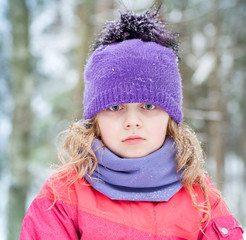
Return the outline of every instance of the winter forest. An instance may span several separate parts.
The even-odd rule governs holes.
[[[157,7],[163,2],[159,15],[168,22],[167,27],[171,30],[180,34],[180,71],[182,76],[184,97],[183,109],[185,120],[197,133],[206,155],[206,168],[216,186],[222,193],[229,208],[246,230],[246,104],[246,68],[246,1],[242,0],[174,0],[157,1],[151,0],[51,0],[0,0],[0,150],[0,240],[18,240],[22,221],[28,207],[58,163],[56,155],[59,148],[58,134],[69,127],[70,123],[81,119],[82,115],[83,68],[90,51],[90,46],[98,30],[106,21],[118,18],[120,10],[130,9],[139,13],[155,5]]]

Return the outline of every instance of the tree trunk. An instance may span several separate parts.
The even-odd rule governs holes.
[[[82,118],[82,110],[83,88],[84,90],[83,82],[83,78],[84,66],[86,62],[90,48],[90,47],[93,42],[95,36],[95,32],[102,27],[102,23],[97,23],[96,15],[100,13],[100,21],[104,22],[112,18],[110,15],[114,6],[114,0],[106,0],[102,1],[96,0],[87,0],[83,1],[79,0],[76,9],[76,15],[78,20],[77,25],[77,30],[76,28],[78,38],[80,43],[77,48],[76,55],[78,60],[76,61],[78,64],[77,68],[79,73],[79,79],[74,91],[74,99],[75,115],[77,119]]]
[[[89,51],[89,47],[91,43],[94,31],[94,28],[92,20],[95,12],[95,4],[96,0],[87,0],[83,1],[78,1],[77,8],[76,6],[77,26],[76,31],[79,42],[76,52],[77,63],[77,67],[79,74],[78,82],[74,90],[74,113],[77,119],[81,119],[82,117],[82,110],[83,88],[84,90],[83,83],[83,75],[84,67]]]
[[[14,240],[19,239],[19,235],[23,218],[25,213],[26,198],[29,187],[30,178],[29,177],[28,166],[30,155],[30,136],[32,117],[31,107],[30,104],[33,91],[33,80],[31,72],[31,65],[30,67],[31,58],[29,48],[29,14],[25,0],[10,0],[9,3],[10,15],[10,19],[12,30],[12,41],[11,64],[11,84],[14,103],[14,109],[12,119],[12,130],[10,142],[10,153],[9,160],[11,175],[11,180],[9,192],[8,215],[8,240]]]
[[[221,101],[220,78],[220,73],[219,75],[220,67],[220,37],[219,39],[220,33],[220,25],[218,0],[214,0],[213,19],[213,23],[216,30],[216,33],[214,37],[214,43],[213,50],[215,58],[215,62],[214,69],[209,80],[209,94],[210,110],[217,112],[223,112]],[[216,185],[219,190],[222,190],[224,174],[224,153],[223,130],[223,119],[221,120],[209,121],[209,141],[210,157],[216,161]]]

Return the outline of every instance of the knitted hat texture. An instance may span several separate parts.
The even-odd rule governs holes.
[[[84,93],[84,119],[88,119],[93,117],[101,111],[116,105],[131,103],[147,103],[157,105],[163,109],[178,123],[182,122],[183,117],[182,110],[182,85],[177,62],[177,58],[174,52],[170,49],[153,42],[145,42],[139,39],[133,39],[102,46],[95,50],[85,66],[84,77],[85,88]]]

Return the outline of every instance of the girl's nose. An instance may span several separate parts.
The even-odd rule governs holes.
[[[137,114],[132,113],[128,113],[125,119],[124,124],[124,128],[127,129],[136,128],[140,128],[142,127],[142,123],[141,119],[137,116]]]

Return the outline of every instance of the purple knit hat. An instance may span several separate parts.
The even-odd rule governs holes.
[[[84,119],[88,119],[93,117],[99,112],[112,106],[130,103],[147,103],[157,105],[163,109],[178,123],[182,122],[183,117],[182,110],[182,85],[177,62],[177,57],[174,52],[170,49],[153,42],[145,42],[139,39],[133,39],[102,46],[95,50],[85,66],[84,77],[85,88],[84,93]]]

